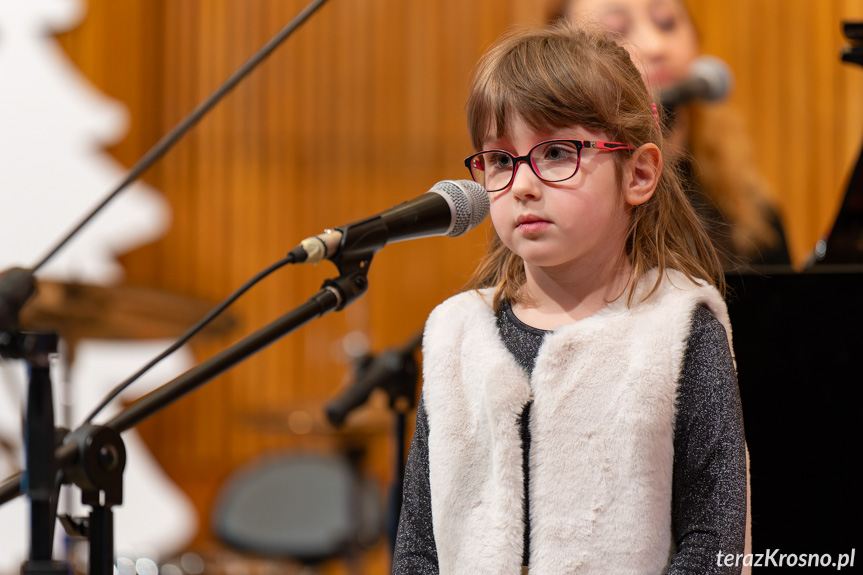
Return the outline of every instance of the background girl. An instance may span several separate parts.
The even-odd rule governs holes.
[[[784,230],[766,182],[756,166],[753,145],[740,117],[728,104],[692,101],[667,111],[670,122],[670,150],[683,161],[684,181],[691,202],[705,223],[726,269],[755,264],[791,264]],[[599,24],[627,48],[651,88],[658,93],[689,77],[693,64],[700,55],[698,34],[683,0],[554,0],[550,5],[549,20],[568,20],[578,25]]]

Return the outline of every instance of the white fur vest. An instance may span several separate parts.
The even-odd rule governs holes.
[[[423,391],[429,426],[429,457],[433,526],[441,575],[520,575],[523,546],[523,480],[521,439],[517,421],[527,401],[533,400],[530,416],[531,575],[592,574],[661,574],[672,552],[671,513],[675,396],[693,312],[698,304],[705,304],[731,335],[725,303],[714,288],[694,285],[679,272],[670,271],[654,296],[627,309],[624,301],[615,301],[593,316],[549,333],[541,347],[530,382],[500,339],[488,293],[465,292],[447,300],[432,312],[426,325],[423,349],[424,380]],[[646,276],[633,302],[638,302],[656,278],[654,271]]]

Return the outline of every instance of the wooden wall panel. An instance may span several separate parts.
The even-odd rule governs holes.
[[[419,3],[390,0],[331,0],[174,148],[145,177],[171,204],[175,221],[165,239],[123,257],[130,281],[216,302],[311,233],[373,214],[419,194],[439,180],[467,177],[460,160],[470,151],[463,111],[471,71],[483,49],[510,25],[541,22],[542,4],[509,0],[442,1]],[[198,546],[212,540],[205,523],[216,489],[234,468],[275,449],[339,450],[352,443],[366,447],[365,471],[384,485],[391,480],[392,447],[385,428],[364,436],[296,436],[273,424],[272,415],[284,419],[292,410],[320,408],[350,376],[350,365],[341,344],[349,333],[366,337],[373,351],[400,344],[419,329],[430,308],[461,287],[482,251],[486,226],[457,240],[438,238],[389,246],[372,262],[369,293],[346,310],[311,323],[143,424],[141,431],[168,472],[194,500],[203,521]],[[796,261],[801,261],[832,220],[861,141],[863,71],[838,62],[840,20],[863,17],[863,0],[812,2],[801,0],[691,1],[706,51],[726,59],[738,79],[733,99],[756,137],[757,158],[782,208]],[[124,103],[130,110],[131,133],[110,152],[129,167],[303,7],[297,0],[123,0],[91,0],[83,25],[59,38],[70,56],[100,90]],[[242,299],[232,308],[239,325],[232,333],[196,342],[194,349],[202,360],[309,298],[335,270],[331,263],[281,270]],[[385,573],[386,549],[381,545],[365,559],[368,573]],[[386,412],[377,396],[375,413]],[[329,572],[345,572],[337,564]]]

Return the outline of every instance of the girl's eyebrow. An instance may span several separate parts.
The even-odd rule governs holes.
[[[486,140],[482,141],[482,149],[506,149],[509,143],[507,139],[505,137],[501,138]]]

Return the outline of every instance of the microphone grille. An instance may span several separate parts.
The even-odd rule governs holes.
[[[718,101],[724,99],[730,93],[733,83],[733,76],[731,70],[724,61],[719,58],[712,56],[701,56],[694,61],[692,65],[692,76],[704,80],[707,90],[700,96],[704,99],[710,101]]]
[[[488,215],[490,208],[488,194],[480,184],[470,180],[444,180],[435,184],[432,190],[449,198],[454,211],[452,224],[445,235],[449,237],[455,237],[460,236],[479,225]]]

